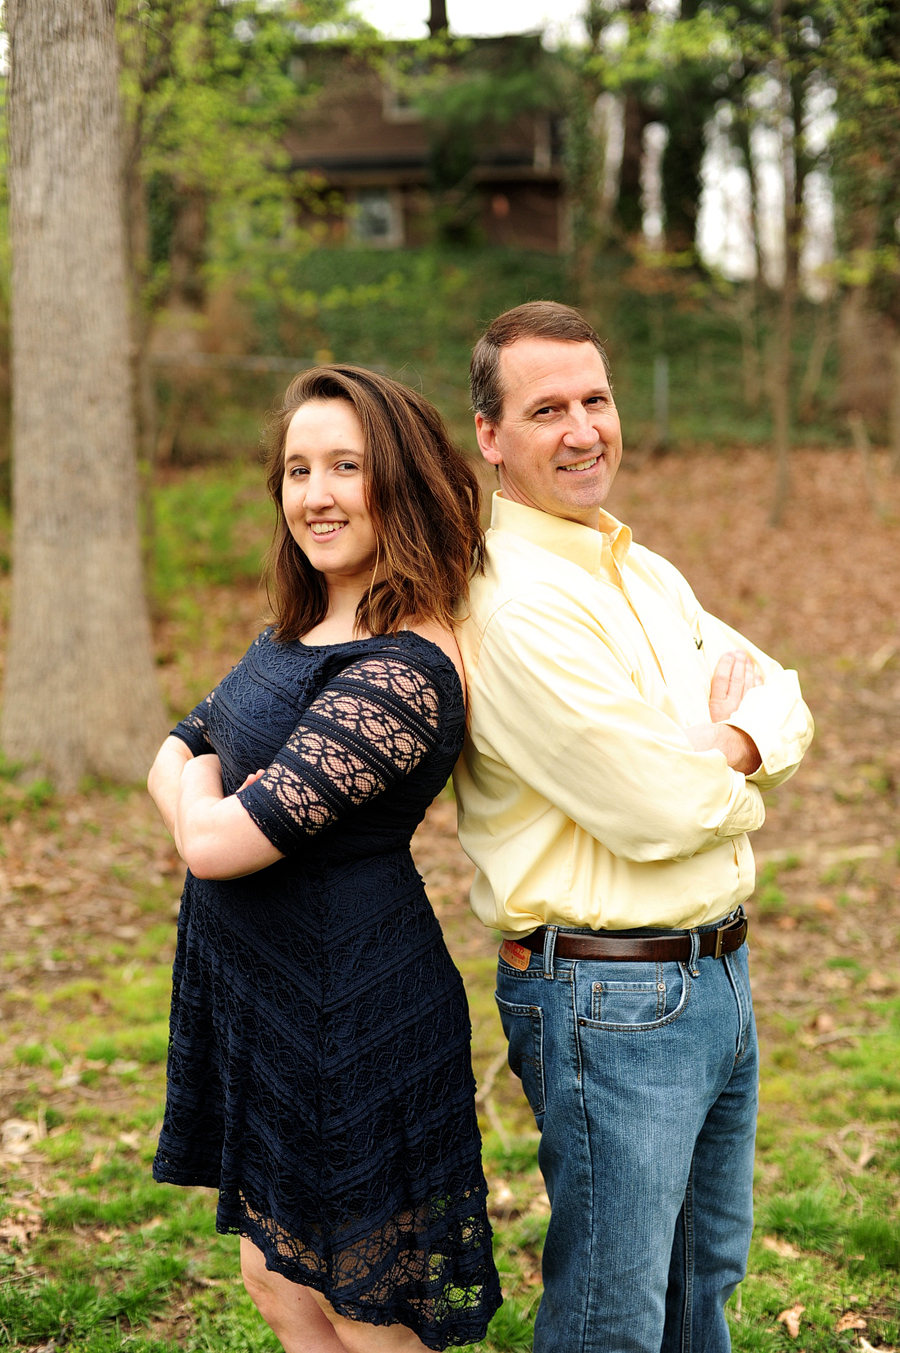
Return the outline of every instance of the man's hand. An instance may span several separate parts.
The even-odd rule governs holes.
[[[717,664],[712,678],[709,704],[710,718],[713,723],[718,723],[729,718],[738,707],[748,691],[763,684],[762,675],[757,665],[747,652],[736,650],[724,653]]]
[[[684,731],[695,751],[719,750],[724,754],[730,767],[746,775],[752,774],[761,767],[761,757],[753,739],[742,730],[725,723],[711,723],[690,727]]]
[[[730,767],[746,775],[752,774],[761,767],[761,757],[754,741],[747,733],[724,722],[734,713],[749,690],[763,684],[762,674],[750,655],[740,649],[722,654],[713,675],[709,705],[711,723],[689,727],[685,733],[696,751],[717,750],[723,752]]]

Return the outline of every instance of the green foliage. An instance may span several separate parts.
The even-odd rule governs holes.
[[[305,189],[305,180],[293,171],[283,135],[298,110],[315,98],[316,90],[306,81],[296,55],[305,34],[324,24],[339,25],[350,35],[366,26],[349,16],[343,0],[304,0],[298,4],[241,0],[225,5],[215,0],[118,0],[123,102],[127,131],[128,202],[132,264],[148,311],[164,300],[173,281],[185,300],[199,301],[209,275],[214,279],[256,266],[270,255],[310,247],[310,237],[296,226],[295,202]]]
[[[900,15],[895,7],[876,0],[828,0],[835,38],[829,53],[828,72],[836,94],[837,125],[831,141],[838,212],[838,226],[842,252],[839,274],[846,285],[866,287],[871,301],[900,327],[900,242],[898,238],[896,185],[900,169]]]
[[[228,475],[212,478],[195,472],[186,478],[161,485],[155,495],[156,526],[154,588],[157,598],[174,597],[188,593],[194,587],[208,583],[229,584],[259,580],[262,551],[274,519],[265,494],[261,469],[254,464],[233,464]]]
[[[254,320],[257,346],[263,351],[289,354],[309,363],[324,356],[378,366],[420,388],[436,402],[460,436],[473,446],[465,383],[472,343],[492,316],[523,301],[543,298],[575,303],[575,284],[565,259],[557,256],[496,248],[471,249],[443,247],[392,251],[368,249],[323,249],[283,262],[277,289],[255,288],[243,293]],[[629,286],[628,259],[611,251],[596,261],[595,274],[603,301],[593,319],[610,349],[617,402],[624,421],[626,446],[634,448],[653,430],[653,352],[669,353],[671,434],[673,441],[707,445],[761,442],[772,434],[768,415],[747,411],[742,396],[740,332],[728,307],[720,305],[705,282],[687,283],[679,292],[642,294]],[[800,307],[796,356],[802,361],[813,336],[813,307]],[[825,420],[809,432],[827,442],[835,437],[835,429]]]

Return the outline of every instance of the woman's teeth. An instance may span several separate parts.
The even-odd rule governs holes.
[[[310,523],[310,528],[312,533],[318,536],[323,536],[332,534],[343,527],[344,523]]]

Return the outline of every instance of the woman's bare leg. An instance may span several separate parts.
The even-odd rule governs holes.
[[[376,1326],[362,1321],[352,1320],[337,1313],[321,1294],[313,1292],[313,1296],[339,1336],[343,1347],[349,1353],[430,1353],[410,1328],[397,1324]]]
[[[346,1353],[345,1347],[324,1312],[315,1299],[312,1289],[292,1282],[281,1275],[266,1268],[264,1255],[247,1237],[241,1237],[240,1247],[242,1275],[245,1287],[263,1318],[276,1335],[286,1353]]]
[[[349,1319],[338,1314],[324,1297],[313,1289],[293,1282],[266,1268],[263,1254],[248,1238],[241,1237],[241,1269],[246,1289],[263,1317],[281,1343],[285,1353],[428,1353],[426,1347],[410,1329],[399,1324],[378,1326]]]

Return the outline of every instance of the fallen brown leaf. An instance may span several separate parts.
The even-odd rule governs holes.
[[[785,1327],[790,1337],[795,1338],[799,1337],[800,1327],[800,1318],[806,1309],[803,1304],[798,1303],[793,1306],[784,1310],[776,1317],[777,1323],[782,1323]]]
[[[835,1327],[836,1333],[840,1333],[850,1330],[865,1330],[867,1327],[867,1322],[865,1318],[851,1311],[846,1313],[840,1317]]]
[[[789,1242],[773,1236],[764,1236],[761,1241],[763,1248],[775,1253],[784,1258],[797,1259],[802,1257],[802,1252]]]

